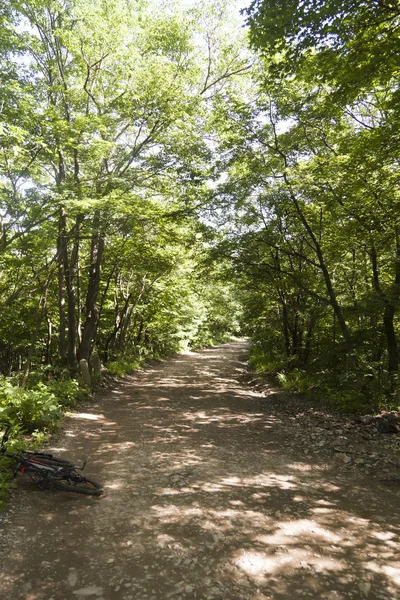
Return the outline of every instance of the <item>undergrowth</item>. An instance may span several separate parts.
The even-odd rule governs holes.
[[[32,450],[40,448],[52,433],[56,432],[60,429],[63,417],[65,412],[74,408],[84,400],[91,398],[92,391],[79,380],[75,379],[57,378],[46,381],[40,381],[40,374],[33,372],[26,382],[27,388],[21,387],[20,383],[16,377],[0,377],[0,423],[4,432],[6,423],[10,423],[12,427],[12,434],[6,448],[12,452],[18,450]],[[5,457],[0,455],[0,506],[4,501],[12,483],[9,460]]]
[[[281,387],[290,392],[296,392],[317,403],[321,401],[326,402],[336,409],[349,413],[377,412],[382,409],[399,409],[400,402],[396,391],[385,392],[382,378],[388,375],[383,373],[379,365],[365,364],[360,361],[356,368],[353,364],[345,364],[337,365],[333,368],[323,364],[321,360],[316,360],[306,367],[298,364],[293,360],[287,360],[263,349],[262,344],[254,343],[250,352],[250,366],[257,372],[273,376]]]

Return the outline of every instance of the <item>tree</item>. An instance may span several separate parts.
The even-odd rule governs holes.
[[[252,46],[260,52],[258,66],[253,71],[253,81],[239,98],[237,92],[221,94],[216,104],[216,123],[220,139],[220,172],[227,181],[219,186],[218,206],[225,205],[225,222],[233,222],[229,232],[235,244],[229,251],[239,273],[256,296],[248,301],[255,323],[266,322],[265,315],[279,314],[281,347],[288,357],[297,353],[298,338],[307,363],[311,354],[315,365],[322,345],[335,349],[335,355],[329,350],[330,361],[346,363],[344,348],[349,359],[346,369],[360,371],[360,390],[365,380],[383,383],[395,390],[398,369],[397,316],[399,294],[398,263],[398,153],[396,133],[399,121],[397,96],[398,85],[395,59],[398,40],[394,37],[400,13],[394,5],[369,2],[359,4],[330,2],[279,3],[255,1],[247,11]],[[338,346],[336,327],[340,330],[344,346]],[[384,359],[387,365],[390,378],[385,376]],[[333,325],[327,326],[333,312]]]
[[[393,83],[396,77],[399,42],[397,31],[400,14],[400,9],[396,2],[381,0],[367,0],[360,2],[349,0],[342,2],[335,0],[306,0],[300,3],[295,1],[255,0],[246,11],[253,46],[261,51],[267,60],[272,73],[282,75],[293,74],[298,75],[306,70],[317,80],[332,85],[339,95],[344,95],[347,100],[355,100],[359,94]]]
[[[203,202],[204,182],[210,174],[210,146],[205,138],[209,99],[217,88],[221,90],[233,74],[247,71],[247,55],[242,53],[238,39],[230,40],[222,23],[223,3],[183,11],[172,3],[161,8],[145,1],[116,0],[92,2],[85,0],[8,0],[1,10],[3,27],[0,42],[0,55],[2,62],[2,149],[0,154],[2,226],[0,249],[3,253],[2,296],[4,332],[17,311],[29,316],[23,340],[13,350],[12,368],[30,353],[29,364],[45,359],[68,367],[73,375],[81,358],[89,361],[97,343],[99,354],[123,350],[125,339],[133,340],[139,304],[148,301],[163,277],[173,283],[177,248],[170,248],[169,235],[177,239],[176,245],[186,246],[187,219],[196,219],[195,208]],[[22,350],[23,346],[38,349],[36,355]]]

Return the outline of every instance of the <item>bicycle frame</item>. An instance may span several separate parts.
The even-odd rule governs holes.
[[[25,461],[29,462],[29,466],[38,466],[36,467],[54,471],[61,468],[68,469],[74,469],[82,471],[86,465],[86,461],[79,467],[71,463],[62,465],[50,465],[45,461],[52,460],[61,460],[55,458],[52,454],[40,452],[24,451],[19,454],[11,454],[6,451],[6,444],[9,438],[9,434],[12,428],[12,425],[8,424],[2,439],[0,447],[0,454],[2,454],[20,461]]]
[[[0,454],[14,460],[16,464],[14,471],[14,477],[20,472],[26,472],[30,477],[41,489],[50,488],[60,489],[64,491],[74,492],[82,494],[99,496],[104,492],[104,488],[98,483],[85,477],[76,471],[82,471],[86,464],[86,460],[80,468],[66,460],[56,457],[51,454],[24,451],[17,454],[11,453],[6,451],[6,446],[12,426],[8,425],[2,439],[0,447]]]

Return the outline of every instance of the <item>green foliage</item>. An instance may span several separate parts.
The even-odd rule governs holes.
[[[267,374],[275,377],[286,365],[284,356],[280,353],[273,350],[269,344],[266,348],[266,344],[259,341],[254,341],[251,347],[249,362],[251,368],[258,373],[263,374]]]
[[[319,81],[330,82],[341,96],[345,95],[348,99],[356,97],[361,91],[375,89],[391,80],[397,69],[395,56],[399,48],[399,40],[397,30],[400,13],[398,3],[369,0],[358,2],[351,0],[306,0],[300,3],[295,0],[280,2],[273,0],[255,0],[247,10],[252,42],[254,46],[262,51],[267,59],[271,73],[280,75],[295,74],[307,70],[311,77],[319,76]]]
[[[9,422],[13,425],[10,438],[7,444],[7,449],[11,452],[16,452],[28,449],[32,450],[40,448],[47,439],[49,434],[57,430],[61,423],[64,410],[73,408],[80,402],[90,397],[89,391],[75,380],[69,379],[55,379],[47,383],[37,382],[32,389],[24,389],[14,385],[9,380],[2,378],[0,385],[0,424],[4,426]],[[10,468],[10,460],[0,455],[0,506],[5,500],[12,483]],[[38,376],[32,376],[33,382]]]
[[[73,408],[80,403],[91,398],[91,394],[89,390],[77,380],[73,379],[56,379],[46,383],[46,387],[57,400],[62,410]]]
[[[255,0],[247,10],[252,46],[259,52],[249,88],[222,94],[215,100],[214,126],[218,132],[220,182],[212,207],[226,236],[216,246],[214,253],[231,257],[232,273],[244,305],[245,332],[253,339],[252,362],[259,369],[279,374],[286,388],[323,395],[342,408],[395,405],[399,389],[400,234],[397,143],[400,120],[398,97],[398,70],[395,57],[399,42],[397,32],[400,15],[397,5],[370,1],[362,3],[312,0],[282,2]]]
[[[7,450],[11,453],[17,453],[26,450],[34,450],[40,448],[46,440],[48,436],[45,432],[37,430],[32,431],[29,437],[25,437],[25,432],[21,424],[14,420],[16,413],[12,410],[3,410],[0,414],[0,436],[3,436],[7,423],[12,423],[12,428],[9,439],[7,443]],[[15,486],[12,475],[12,459],[8,458],[0,454],[0,509],[6,500],[10,489]]]
[[[89,359],[94,348],[104,359],[130,351],[135,337],[141,337],[137,345],[155,354],[175,351],[197,334],[180,312],[188,297],[197,293],[190,270],[197,267],[193,258],[189,268],[185,255],[197,233],[198,217],[195,211],[207,195],[206,181],[212,173],[213,154],[205,138],[210,107],[209,98],[217,87],[220,91],[233,74],[245,70],[247,57],[239,34],[234,41],[224,20],[228,3],[204,3],[200,8],[183,10],[173,3],[137,2],[134,7],[125,0],[113,0],[105,7],[101,1],[73,0],[67,3],[32,0],[21,2],[6,0],[2,15],[6,15],[0,39],[0,56],[3,63],[1,97],[0,204],[2,225],[0,233],[0,306],[2,310],[0,357],[0,373],[17,376],[29,389],[60,367],[76,377],[78,360]],[[200,255],[206,251],[202,243],[196,243]],[[182,293],[176,281],[182,281]]]
[[[122,357],[118,359],[114,360],[107,363],[107,371],[112,375],[118,377],[123,377],[137,369],[141,367],[144,361],[133,357]]]
[[[0,390],[0,417],[2,421],[7,420],[18,423],[26,430],[31,432],[38,428],[54,428],[60,421],[62,414],[60,408],[60,404],[53,393],[42,383],[37,384],[36,389],[28,390],[11,385],[8,381],[4,380],[1,385]]]
[[[0,386],[0,419],[2,423],[7,422],[13,422],[13,434],[17,435],[20,430],[30,433],[33,440],[40,445],[40,441],[46,437],[44,432],[57,429],[62,419],[63,411],[73,408],[79,403],[90,398],[92,393],[75,379],[53,379],[47,382],[37,381],[38,375],[32,372],[31,384],[33,384],[29,389],[23,388],[13,383],[11,379],[2,378]]]
[[[281,356],[279,361],[270,354],[270,349],[261,343],[254,343],[251,348],[250,363],[253,369],[259,373],[274,377],[281,387],[290,392],[300,393],[309,399],[317,402],[322,400],[335,408],[345,412],[354,413],[377,411],[382,407],[398,410],[399,406],[398,396],[388,396],[385,392],[382,382],[380,365],[375,366],[368,364],[360,365],[357,369],[350,367],[345,368],[345,364],[329,366],[329,359],[320,360],[302,368],[296,367]]]

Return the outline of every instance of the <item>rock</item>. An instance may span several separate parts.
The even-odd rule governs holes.
[[[393,434],[398,433],[399,430],[395,424],[388,421],[386,418],[382,417],[377,417],[375,420],[374,424],[379,433],[389,434]]]
[[[91,380],[89,367],[88,363],[86,359],[81,359],[79,362],[80,370],[82,377],[84,383],[89,386],[91,385]]]
[[[339,437],[337,438],[336,438],[332,441],[329,444],[329,446],[333,448],[337,447],[341,447],[347,444],[347,440],[345,438]]]
[[[349,452],[349,449],[345,447],[339,446],[334,446],[333,449],[337,452],[341,453],[345,453]]]
[[[79,597],[100,596],[103,594],[103,589],[102,587],[92,586],[88,586],[88,587],[73,591],[73,594]]]
[[[363,583],[359,583],[358,587],[365,597],[367,597],[371,589],[371,584],[368,582],[361,582]]]
[[[70,572],[67,579],[70,586],[73,587],[75,586],[78,580],[78,574],[74,570]]]
[[[374,417],[369,415],[365,416],[359,416],[356,420],[356,422],[358,422],[362,424],[367,425],[373,422],[374,421]]]

